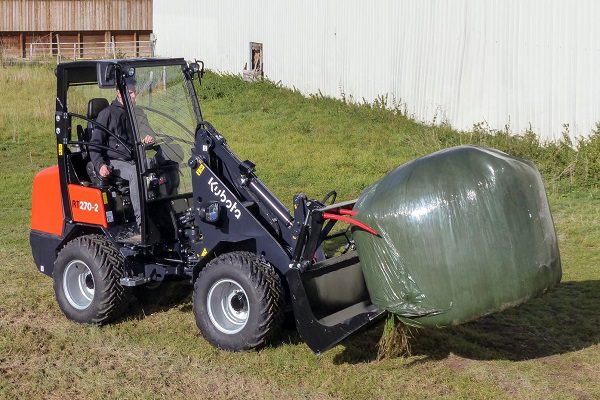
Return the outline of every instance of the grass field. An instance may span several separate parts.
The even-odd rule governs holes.
[[[320,356],[314,356],[293,331],[286,331],[279,342],[261,352],[229,353],[214,349],[198,334],[191,310],[191,299],[161,304],[133,304],[129,317],[115,324],[101,328],[74,324],[64,318],[54,300],[51,279],[36,271],[28,244],[31,182],[36,171],[56,162],[53,117],[55,82],[51,67],[40,66],[0,68],[0,351],[0,398],[248,398],[367,399],[371,398],[560,399],[600,399],[600,192],[578,176],[558,174],[552,164],[566,163],[539,148],[529,140],[515,140],[500,134],[493,137],[480,133],[458,134],[449,128],[419,125],[393,112],[318,97],[308,98],[268,83],[245,84],[234,78],[208,75],[203,85],[203,107],[205,115],[228,139],[230,146],[243,158],[256,162],[259,176],[289,207],[293,194],[302,191],[319,198],[335,187],[341,200],[356,197],[362,189],[399,164],[448,145],[469,142],[493,144],[515,153],[531,151],[547,160],[541,168],[547,184],[558,233],[564,273],[561,285],[544,296],[519,307],[453,329],[419,332],[413,342],[411,357],[376,360],[377,346],[383,327],[379,325]]]

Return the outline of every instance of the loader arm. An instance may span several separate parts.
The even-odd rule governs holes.
[[[293,246],[292,232],[291,227],[294,219],[282,203],[258,178],[255,173],[255,165],[249,161],[241,161],[231,150],[227,144],[226,140],[208,121],[203,121],[199,126],[196,132],[194,152],[189,164],[193,170],[201,163],[206,164],[228,188],[231,192],[236,194],[241,202],[254,202],[258,207],[258,212],[256,216],[266,228],[279,240],[281,245],[289,247]]]

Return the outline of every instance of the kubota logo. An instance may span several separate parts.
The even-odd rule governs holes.
[[[208,184],[212,193],[218,198],[220,202],[224,204],[228,211],[232,213],[236,219],[240,219],[241,215],[241,211],[237,207],[237,203],[230,200],[227,197],[225,190],[219,187],[219,184],[210,177]]]

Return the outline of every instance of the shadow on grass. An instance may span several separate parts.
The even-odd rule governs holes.
[[[287,327],[285,325],[280,334],[270,343],[270,347],[277,348],[281,346],[290,345],[294,346],[304,343],[295,327]]]
[[[156,288],[141,287],[135,288],[134,293],[135,299],[130,306],[130,313],[125,318],[143,319],[147,316],[155,313],[169,310],[191,298],[193,287],[188,281],[166,281]],[[183,312],[191,311],[192,307],[191,303],[182,305],[180,310]]]
[[[544,295],[516,308],[506,310],[453,328],[415,330],[412,342],[412,355],[417,358],[408,365],[434,360],[444,359],[451,353],[467,358],[481,360],[510,360],[517,361],[533,359],[575,351],[600,343],[600,281],[572,281],[563,283]],[[382,333],[382,323],[362,334],[358,334],[345,342],[345,350],[334,358],[336,363],[355,363],[373,361],[377,355],[377,345]]]

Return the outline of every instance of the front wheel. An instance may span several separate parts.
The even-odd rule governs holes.
[[[276,336],[281,328],[284,315],[284,296],[282,282],[273,267],[252,253],[244,252],[233,252],[216,257],[201,271],[194,285],[193,304],[196,323],[202,334],[213,346],[230,351],[241,351],[261,348]]]
[[[128,301],[128,292],[118,281],[123,276],[124,260],[120,253],[105,237],[98,235],[88,235],[76,238],[68,243],[58,254],[53,272],[55,294],[58,303],[65,316],[71,320],[81,323],[104,324],[117,318],[122,312]]]

